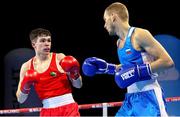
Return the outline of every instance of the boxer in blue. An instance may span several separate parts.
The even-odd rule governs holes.
[[[116,116],[160,116],[164,117],[168,116],[166,109],[165,99],[163,94],[162,89],[157,80],[158,73],[166,69],[170,68],[174,66],[174,62],[173,61],[167,52],[162,46],[159,42],[157,42],[149,31],[145,29],[130,26],[129,21],[129,15],[127,7],[123,3],[115,2],[110,5],[105,9],[104,16],[105,25],[104,26],[109,33],[109,35],[116,35],[120,38],[117,39],[117,51],[120,63],[120,65],[111,64],[102,59],[95,57],[90,57],[85,60],[82,66],[82,70],[84,74],[91,77],[97,74],[109,74],[114,75],[116,84],[121,88],[127,88],[127,93],[123,104],[116,114]]]

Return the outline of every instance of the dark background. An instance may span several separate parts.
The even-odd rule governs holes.
[[[62,52],[67,55],[72,55],[78,59],[81,65],[85,58],[93,56],[99,57],[104,59],[108,62],[115,63],[119,63],[116,52],[116,37],[110,37],[104,28],[103,14],[104,10],[110,3],[115,2],[115,0],[78,0],[56,1],[50,0],[48,1],[8,1],[1,4],[0,14],[1,14],[0,26],[1,32],[1,53],[0,57],[1,65],[1,82],[0,87],[1,91],[1,98],[0,107],[2,110],[5,106],[3,102],[4,98],[3,96],[4,92],[4,77],[3,79],[4,71],[4,56],[10,51],[14,49],[21,48],[32,48],[28,36],[31,29],[39,27],[46,28],[51,31],[52,35],[52,52]],[[180,22],[179,21],[179,9],[178,2],[173,1],[145,0],[139,1],[131,0],[121,0],[121,2],[125,4],[129,10],[130,20],[130,25],[134,26],[148,29],[153,35],[160,34],[168,34],[173,35],[180,38],[179,29]],[[82,74],[83,78],[83,87],[80,89],[74,89],[74,98],[79,104],[94,103],[117,101],[123,101],[126,89],[122,90],[117,87],[114,81],[113,76],[105,75],[98,75],[92,78],[87,77]],[[112,115],[116,112],[118,108],[112,111]],[[85,116],[86,111],[81,113]]]

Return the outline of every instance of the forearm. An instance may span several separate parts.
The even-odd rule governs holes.
[[[75,79],[71,79],[71,80],[73,87],[77,88],[81,88],[82,86],[82,77],[80,75],[79,78]]]
[[[116,70],[114,71],[118,71],[121,67],[123,65],[119,64],[116,64]]]
[[[151,63],[150,64],[152,73],[159,72],[161,72],[165,70],[166,69],[170,68],[174,66],[174,62],[170,59],[169,60],[157,59],[157,60]]]
[[[28,97],[28,94],[26,94],[20,91],[22,90],[18,89],[16,93],[17,101],[20,103],[24,103]]]

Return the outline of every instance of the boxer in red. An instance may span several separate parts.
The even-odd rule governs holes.
[[[72,56],[66,56],[62,53],[56,53],[50,52],[51,46],[51,35],[50,31],[47,30],[42,28],[39,28],[32,30],[30,34],[30,39],[36,55],[22,65],[20,72],[20,78],[17,91],[16,94],[18,102],[22,103],[26,101],[27,98],[31,88],[33,85],[39,97],[42,101],[43,107],[40,113],[40,116],[80,116],[78,105],[74,100],[72,94],[72,86],[76,88],[81,88],[82,86],[82,79],[79,70],[80,70],[80,66],[78,61]]]

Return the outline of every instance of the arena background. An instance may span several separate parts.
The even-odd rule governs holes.
[[[75,56],[79,61],[81,65],[85,58],[93,56],[99,57],[104,59],[108,62],[115,63],[119,63],[116,52],[116,37],[110,37],[104,28],[103,14],[104,10],[110,3],[115,2],[115,0],[103,0],[75,1],[71,0],[67,1],[58,1],[54,2],[49,0],[49,1],[8,1],[1,4],[1,19],[0,23],[1,27],[1,53],[0,57],[1,75],[0,90],[1,94],[0,101],[0,109],[16,108],[38,106],[38,103],[34,103],[30,100],[27,101],[27,104],[19,105],[16,100],[15,96],[18,80],[18,67],[21,62],[20,60],[24,61],[33,54],[28,35],[30,30],[34,28],[41,27],[49,29],[52,33],[52,51],[57,52],[62,52],[66,54]],[[178,40],[175,46],[172,45],[168,48],[175,48],[176,53],[172,53],[175,58],[179,58],[179,49],[174,47],[178,47],[180,35],[179,30],[180,21],[178,13],[180,9],[177,2],[173,1],[159,1],[145,0],[143,1],[127,0],[120,1],[128,6],[130,17],[130,25],[148,29],[154,36],[157,35],[167,34],[173,36]],[[83,87],[80,89],[74,89],[74,98],[79,104],[94,103],[117,101],[123,101],[126,89],[119,89],[114,82],[113,76],[105,75],[98,75],[92,78],[87,77],[82,74],[83,78]],[[178,90],[175,89],[180,87],[179,79],[174,82],[178,83],[175,87],[173,82],[165,81],[160,81],[163,86],[169,89],[164,91],[169,96],[179,96]],[[100,109],[95,110],[93,109],[88,111],[81,111],[81,115],[101,115]],[[118,108],[109,109],[109,115],[114,115]],[[12,74],[8,72],[12,64],[15,64],[16,69],[11,70]],[[171,115],[180,115],[178,111],[174,111],[170,111]],[[20,56],[23,56],[24,59],[18,59],[20,52]],[[18,53],[12,56],[11,52]],[[26,49],[22,52],[20,48]],[[27,50],[30,54],[26,55]],[[180,64],[177,59],[178,66]]]

